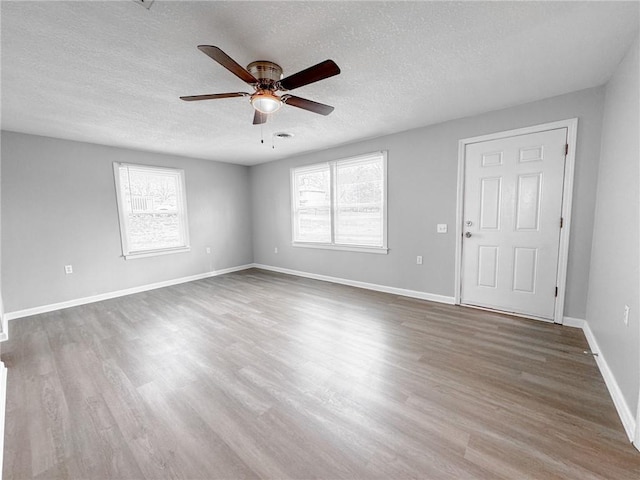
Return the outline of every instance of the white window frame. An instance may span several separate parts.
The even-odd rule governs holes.
[[[290,172],[290,181],[291,229],[292,246],[296,247],[322,249],[336,250],[382,254],[388,254],[387,229],[387,151],[377,151],[369,153],[337,160],[298,167],[291,167]],[[337,201],[336,196],[336,172],[339,165],[361,162],[376,156],[382,156],[383,174],[383,206],[383,246],[374,246],[339,244],[335,242],[336,218]],[[331,202],[330,206],[331,218],[331,243],[321,242],[304,242],[295,240],[296,219],[295,190],[295,174],[300,172],[316,170],[329,165],[330,177],[330,194]]]
[[[137,164],[114,162],[113,164],[120,229],[123,257],[128,260],[153,256],[187,252],[191,251],[190,246],[185,179],[184,170],[167,167],[161,167]],[[184,241],[183,245],[167,248],[159,248],[143,250],[131,250],[128,236],[129,222],[126,207],[126,201],[124,197],[124,193],[120,183],[120,168],[126,168],[173,175],[177,178],[177,190],[178,213],[182,230],[181,234]]]

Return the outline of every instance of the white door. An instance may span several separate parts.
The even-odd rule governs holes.
[[[567,139],[567,127],[470,144],[465,147],[461,276],[461,304],[482,307],[553,320],[557,293],[556,282],[558,267],[564,173]]]

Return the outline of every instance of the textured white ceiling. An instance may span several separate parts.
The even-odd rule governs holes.
[[[149,11],[130,0],[69,2],[1,1],[1,102],[2,129],[56,137],[251,165],[306,152],[497,109],[605,83],[639,30],[638,2],[227,2],[155,1]],[[252,109],[246,97],[186,103],[178,96],[252,90],[247,85],[195,48],[199,44],[217,45],[244,67],[253,60],[272,60],[283,67],[285,76],[329,58],[341,66],[341,75],[295,90],[293,94],[335,106],[335,112],[325,117],[285,105],[263,128],[252,125]],[[271,148],[272,134],[283,130],[295,134],[294,139],[275,141],[276,149]]]

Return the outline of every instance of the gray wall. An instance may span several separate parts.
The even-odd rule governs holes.
[[[2,282],[6,312],[10,312],[193,275],[252,262],[249,167],[109,147],[2,131],[1,155],[2,167]],[[123,260],[122,255],[112,165],[114,161],[183,168],[185,172],[191,246],[192,252],[128,260]],[[66,276],[63,267],[72,263],[74,273]],[[207,256],[205,247],[211,247],[212,253]]]
[[[515,107],[343,146],[324,151],[252,167],[251,172],[254,262],[262,264],[429,293],[450,296],[454,296],[456,199],[458,144],[459,139],[575,117],[579,117],[574,195],[565,315],[585,319],[597,170],[600,147],[601,124],[604,95],[603,86]],[[389,255],[383,255],[291,247],[289,172],[291,167],[356,155],[375,150],[388,150],[388,213]],[[436,234],[436,223],[448,223],[448,234]],[[423,255],[424,265],[416,265],[416,255]],[[274,247],[278,247],[280,253],[274,254]]]
[[[639,313],[640,273],[639,249],[640,191],[639,187],[640,167],[640,147],[639,44],[637,40],[606,87],[602,134],[602,146],[598,179],[590,279],[586,319],[633,415],[636,411],[640,384],[640,317]],[[623,324],[623,310],[625,304],[630,306],[629,326]]]
[[[246,167],[7,132],[2,132],[2,281],[6,312],[16,311],[249,263],[258,263],[447,296],[454,296],[455,223],[458,139],[574,117],[579,117],[574,206],[565,315],[585,319],[597,167],[599,154],[604,88],[594,88],[516,107],[409,131],[254,167]],[[380,149],[389,151],[389,255],[295,248],[291,246],[289,167],[354,155]],[[112,167],[114,161],[181,167],[186,173],[192,252],[131,260],[122,260]],[[448,223],[449,234],[435,233],[436,223]],[[64,264],[74,265],[73,275],[64,275]],[[424,256],[424,265],[415,265],[416,254]],[[206,255],[205,247],[212,247],[212,255]]]

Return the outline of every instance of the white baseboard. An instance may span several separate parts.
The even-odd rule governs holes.
[[[303,277],[377,291],[442,303],[449,304],[455,304],[454,297],[440,295],[364,282],[323,275],[266,265],[253,263],[175,279],[130,288],[82,298],[5,313],[5,320],[13,320],[39,314],[124,296],[151,290],[202,279],[251,268],[256,268]]]
[[[636,417],[636,421],[635,436],[633,443],[635,447],[639,452],[640,450],[640,392],[639,390],[638,407],[638,412]]]
[[[598,354],[595,359],[624,428],[630,442],[633,442],[636,428],[636,423],[634,415],[625,400],[617,382],[608,364],[599,347],[596,339],[586,320],[568,317],[564,317],[564,325],[582,328],[590,348],[591,352]]]
[[[455,304],[454,297],[447,296],[411,290],[364,282],[306,272],[261,264],[253,264],[253,267],[265,270],[318,280],[361,288],[376,291],[425,300],[441,303],[450,304]]]
[[[248,264],[237,266],[190,276],[130,288],[62,302],[5,313],[6,320],[13,320],[34,315],[82,305],[133,294],[165,287],[217,276],[233,272],[252,268],[254,264]]]
[[[0,480],[2,479],[3,463],[4,440],[5,420],[6,407],[7,377],[7,369],[4,364],[4,363],[0,361]]]
[[[581,319],[572,317],[563,316],[563,325],[569,327],[578,328],[584,330],[586,323],[585,319]]]

